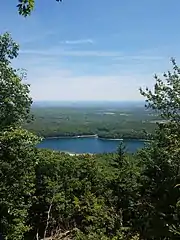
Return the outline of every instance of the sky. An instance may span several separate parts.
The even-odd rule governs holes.
[[[179,28],[180,18],[179,10],[180,6],[179,0],[91,0],[64,0],[63,3],[58,3],[54,0],[36,0],[35,9],[30,17],[25,18],[19,15],[16,6],[18,0],[6,0],[1,4],[0,13],[0,33],[7,31],[11,33],[14,40],[20,44],[20,50],[18,58],[13,63],[14,67],[26,69],[28,74],[27,82],[31,85],[31,95],[34,101],[112,101],[141,100],[142,98],[139,93],[139,87],[153,87],[154,81],[153,77],[155,73],[162,75],[163,72],[171,69],[170,58],[175,56],[177,63],[180,62],[180,32]]]

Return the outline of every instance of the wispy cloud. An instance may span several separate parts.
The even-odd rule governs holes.
[[[46,76],[42,76],[32,83],[31,88],[31,95],[34,100],[96,100],[100,100],[102,101],[107,100],[111,101],[112,100],[137,100],[141,99],[139,92],[139,87],[146,85],[144,79],[149,78],[145,75],[137,76],[126,75],[128,76],[121,75],[117,76],[114,75],[110,76],[101,75],[103,76],[79,76],[73,75],[65,76],[64,73],[59,72],[56,76],[52,76],[52,74],[45,71]],[[41,91],[38,90],[41,89]]]
[[[26,49],[24,50],[20,50],[20,53],[23,54],[27,54],[31,55],[31,54],[35,55],[52,56],[66,56],[83,57],[121,57],[119,56],[123,53],[112,51],[105,51],[91,50],[93,51],[87,50],[77,50],[79,51],[73,50],[55,49],[37,50]]]
[[[119,51],[81,50],[69,50],[58,46],[47,49],[25,49],[21,51],[20,61],[28,68],[28,78],[31,84],[31,95],[34,100],[103,100],[114,100],[141,99],[138,88],[141,86],[143,87],[147,85],[151,87],[153,80],[151,72],[151,65],[158,62],[162,63],[161,58],[155,55],[141,55],[141,53],[128,54]],[[60,58],[64,56],[71,57],[84,57],[76,61],[70,58]],[[88,61],[85,57],[93,57],[98,58],[88,62]],[[97,64],[93,62],[98,59]]]
[[[93,44],[94,42],[94,40],[90,39],[78,39],[76,40],[68,40],[62,41],[59,43],[72,45],[85,44]]]
[[[93,49],[87,46],[82,48],[78,46],[78,50],[72,46],[68,45],[68,46],[58,44],[54,44],[48,48],[35,46],[22,49],[20,52],[19,64],[25,68],[28,68],[28,78],[31,84],[31,94],[34,100],[106,100],[116,100],[141,99],[139,92],[139,87],[145,87],[147,86],[151,88],[154,82],[153,75],[158,70],[164,70],[167,59],[167,54],[156,51],[143,52],[142,50],[130,51],[125,50],[123,51],[111,49],[112,48],[99,49],[98,46],[93,45]]]
[[[135,60],[150,60],[148,61],[157,60],[161,60],[165,58],[163,56],[149,55],[127,55],[125,56],[121,56],[114,59],[115,60],[130,60],[128,59]]]
[[[117,63],[123,61],[159,61],[164,59],[168,57],[167,56],[159,55],[145,55],[140,53],[140,54],[129,55],[122,52],[114,51],[110,51],[90,50],[68,50],[61,48],[55,48],[53,49],[40,50],[32,49],[28,49],[20,50],[20,54],[25,55],[30,55],[45,57],[93,57],[108,57],[112,59],[114,64],[115,62]]]

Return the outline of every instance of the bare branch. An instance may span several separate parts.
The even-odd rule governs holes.
[[[46,225],[44,233],[44,238],[43,239],[45,240],[47,231],[49,224],[50,215],[53,202],[54,198],[54,196],[53,196],[49,207],[47,219]]]

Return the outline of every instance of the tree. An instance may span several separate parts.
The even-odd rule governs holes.
[[[170,226],[179,226],[180,215],[176,208],[176,204],[180,196],[179,188],[175,187],[179,182],[180,178],[180,130],[180,69],[177,65],[174,59],[172,59],[173,69],[172,73],[169,71],[162,76],[165,76],[163,80],[156,76],[155,77],[156,82],[154,87],[154,91],[149,90],[148,88],[144,91],[140,89],[141,94],[146,97],[146,107],[158,112],[163,121],[157,124],[157,127],[151,144],[141,152],[142,170],[141,179],[140,181],[142,185],[140,192],[141,196],[140,200],[141,204],[139,204],[137,208],[140,214],[137,223],[142,239],[176,239],[172,232],[169,231]]]
[[[14,42],[9,33],[8,34],[7,32],[2,35],[0,35],[0,60],[1,64],[9,64],[12,59],[18,56],[19,45],[18,44]]]
[[[30,15],[34,8],[35,4],[35,0],[19,0],[19,2],[17,6],[18,8],[19,14],[26,17],[26,16]],[[57,2],[61,2],[63,0],[56,0]]]
[[[111,201],[112,206],[115,210],[116,215],[118,216],[118,220],[116,224],[116,231],[122,234],[122,238],[116,238],[118,239],[127,239],[131,238],[136,231],[132,232],[131,230],[132,222],[133,224],[136,208],[136,204],[138,197],[138,193],[139,185],[137,180],[139,173],[139,167],[138,167],[134,157],[126,153],[126,148],[123,142],[121,142],[118,148],[117,153],[114,158],[111,164],[113,173],[113,177],[110,181],[110,187],[109,187],[112,191]]]
[[[6,33],[0,36],[0,120],[1,124],[0,127],[0,131],[10,126],[19,126],[30,117],[30,108],[32,100],[29,96],[29,85],[21,82],[23,81],[25,76],[23,72],[19,72],[19,75],[17,70],[12,68],[10,64],[12,59],[17,57],[18,55],[19,46],[12,39],[9,33]]]
[[[173,71],[172,73],[169,71],[162,76],[164,76],[164,80],[163,80],[156,75],[155,74],[155,78],[156,82],[154,88],[154,92],[147,88],[144,92],[141,88],[140,92],[145,98],[146,96],[146,107],[154,110],[159,113],[162,119],[166,121],[165,125],[168,120],[172,123],[180,124],[180,93],[180,69],[177,65],[175,61],[175,59],[171,59],[173,67]],[[162,122],[160,125],[164,125]]]
[[[34,135],[23,129],[21,124],[29,118],[30,107],[32,102],[29,96],[29,86],[23,83],[22,84],[23,76],[18,74],[16,70],[11,67],[11,59],[18,56],[18,45],[14,42],[9,34],[6,33],[0,36],[0,120],[1,124],[0,129],[0,225],[1,229],[0,230],[7,240],[19,240],[23,239],[24,233],[29,230],[29,226],[26,224],[27,220],[28,211],[31,205],[31,200],[34,190],[35,167],[38,162],[36,155],[36,149],[35,147],[39,139]]]
[[[9,129],[8,131],[0,132],[0,230],[3,234],[9,240],[19,240],[23,239],[23,236],[26,231],[29,231],[29,226],[25,223],[27,222],[28,210],[31,205],[31,200],[33,195],[34,189],[34,185],[35,173],[34,169],[38,161],[36,154],[35,146],[38,141],[37,137],[25,130],[18,128],[16,129]]]
[[[104,187],[106,180],[105,174],[102,171],[102,166],[98,162],[96,157],[86,156],[70,156],[67,154],[62,154],[48,150],[39,150],[39,163],[36,168],[36,188],[35,197],[30,212],[30,220],[32,228],[30,233],[31,239],[37,234],[37,235],[42,238],[46,229],[47,236],[58,233],[60,234],[64,231],[70,231],[77,228],[86,234],[94,232],[108,234],[110,233],[114,223],[114,217],[112,208],[109,208],[103,196],[105,191]]]
[[[120,171],[122,167],[123,167],[124,163],[126,160],[126,148],[123,142],[121,141],[118,147],[117,152],[117,156],[114,160],[113,165],[114,163],[114,168],[116,164],[117,165],[116,168],[117,166]]]

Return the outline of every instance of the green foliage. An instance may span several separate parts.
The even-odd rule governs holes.
[[[127,236],[126,231],[123,232],[123,231],[119,233],[117,233],[117,235],[113,237],[109,237],[105,236],[103,232],[99,233],[99,234],[92,231],[92,232],[88,234],[89,235],[83,233],[80,231],[78,231],[75,236],[75,239],[78,240],[126,240],[124,239],[133,240],[139,240],[139,238],[138,234],[130,237],[128,239]]]
[[[176,208],[176,204],[180,196],[180,191],[175,186],[179,183],[180,177],[179,167],[180,163],[179,159],[180,153],[180,124],[179,120],[180,114],[179,110],[180,96],[180,70],[177,66],[173,59],[173,73],[169,72],[164,74],[165,82],[156,76],[155,78],[156,82],[154,92],[147,89],[144,93],[141,89],[141,93],[147,98],[147,106],[159,112],[162,118],[167,121],[159,124],[154,135],[154,139],[151,145],[146,149],[141,152],[141,160],[144,165],[141,178],[142,187],[141,188],[141,200],[140,211],[143,217],[140,221],[144,222],[141,229],[141,233],[144,238],[149,238],[153,236],[155,239],[159,239],[163,237],[163,239],[172,239],[176,237],[169,230],[169,226],[178,226],[180,216]]]
[[[19,49],[18,45],[14,42],[9,34],[7,33],[0,36],[0,120],[1,124],[0,127],[0,131],[10,126],[20,126],[29,116],[30,108],[32,101],[29,95],[29,85],[22,83],[23,78],[24,74],[18,75],[17,71],[11,67],[10,63],[12,59],[18,56],[18,49]]]
[[[2,35],[0,35],[0,62],[2,65],[9,64],[12,59],[18,56],[18,52],[19,48],[18,44],[14,42],[9,33],[8,34],[7,32]]]
[[[135,192],[135,180],[129,170],[123,175],[117,179],[116,173],[116,169],[112,168],[110,161],[102,162],[101,159],[105,155],[93,155],[71,156],[47,150],[39,150],[38,155],[39,163],[36,167],[36,190],[33,199],[33,204],[29,212],[29,223],[32,227],[30,232],[26,236],[28,240],[38,234],[42,238],[46,230],[46,236],[53,235],[57,235],[63,232],[72,231],[78,229],[73,235],[75,239],[92,239],[92,237],[101,239],[122,239],[117,236],[125,236],[129,239],[134,235],[126,232],[130,230],[129,220],[127,220],[128,213],[123,212],[124,215],[123,224],[121,220],[122,213],[118,208],[123,207],[122,202],[128,202],[130,209],[134,206],[125,199],[129,196],[127,191]],[[123,195],[118,195],[119,199],[121,206],[117,205],[116,192],[116,187],[112,187],[114,183],[119,184],[122,190]],[[128,183],[123,181],[128,173],[129,174]],[[109,154],[106,159],[111,159],[115,155]],[[110,171],[114,169],[115,176]],[[135,168],[131,171],[135,173]],[[129,214],[132,211],[128,210]],[[47,226],[47,219],[48,221],[48,229]],[[122,227],[124,223],[126,226]]]
[[[107,110],[107,106],[81,107],[76,106],[72,108],[73,107],[63,107],[59,106],[55,107],[42,106],[42,107],[34,105],[31,111],[34,117],[34,121],[27,124],[23,127],[41,136],[46,137],[68,136],[87,135],[92,135],[97,134],[101,138],[105,138],[142,139],[146,139],[149,137],[144,130],[150,133],[153,133],[156,126],[155,122],[159,120],[158,116],[148,111],[145,110],[143,105],[143,103],[141,107],[135,105],[133,106],[116,106],[112,105],[113,111]]]
[[[123,166],[125,161],[126,161],[126,156],[125,154],[126,148],[123,142],[124,141],[121,141],[118,147],[117,152],[117,157],[113,159],[115,160],[113,161],[112,165],[120,170],[121,170]]]
[[[174,59],[172,59],[173,69],[172,73],[169,71],[162,76],[164,76],[164,80],[160,79],[156,74],[155,77],[156,82],[154,88],[154,92],[153,92],[147,88],[145,92],[141,89],[140,90],[141,94],[147,98],[147,108],[150,108],[157,111],[161,116],[163,120],[170,121],[177,123],[179,123],[180,117],[179,108],[180,110],[180,69],[177,65]]]
[[[7,239],[22,239],[23,233],[30,229],[27,224],[26,226],[27,212],[31,204],[31,199],[34,189],[34,179],[35,175],[34,168],[37,163],[37,160],[33,146],[37,143],[37,138],[33,135],[22,129],[10,129],[7,131],[1,132],[0,137],[0,214],[1,218],[0,222],[2,232],[6,235]]]
[[[20,16],[21,15],[25,17],[26,17],[31,14],[31,13],[33,10],[35,6],[35,0],[19,0],[19,2],[17,6]],[[56,0],[58,2],[63,0]]]
[[[84,231],[89,231],[89,228],[110,228],[113,220],[111,216],[112,211],[107,207],[104,201],[103,194],[104,192],[103,187],[106,181],[106,179],[102,171],[102,166],[92,157],[87,156],[73,157],[65,154],[61,154],[54,152],[40,150],[39,153],[39,163],[36,169],[36,180],[37,178],[36,186],[35,201],[30,211],[32,215],[33,223],[35,222],[34,233],[38,231],[40,236],[42,236],[46,227],[47,211],[48,206],[52,205],[49,229],[50,233],[54,229],[59,228],[68,230],[73,228],[78,227]],[[43,206],[45,207],[41,214],[42,218],[41,220],[35,210]],[[36,215],[38,216],[37,220],[33,219]],[[104,225],[104,221],[107,221],[107,226]]]
[[[22,79],[10,65],[12,59],[18,55],[18,45],[14,42],[9,34],[6,33],[0,37],[0,120],[1,124],[0,129],[0,222],[1,232],[5,235],[7,240],[19,240],[23,238],[23,234],[30,228],[26,223],[28,214],[28,210],[31,204],[31,198],[34,190],[35,167],[38,162],[37,161],[35,145],[37,144],[38,138],[31,133],[21,128],[21,123],[27,120],[29,112],[31,101],[28,95],[29,91],[28,86],[22,83]]]

